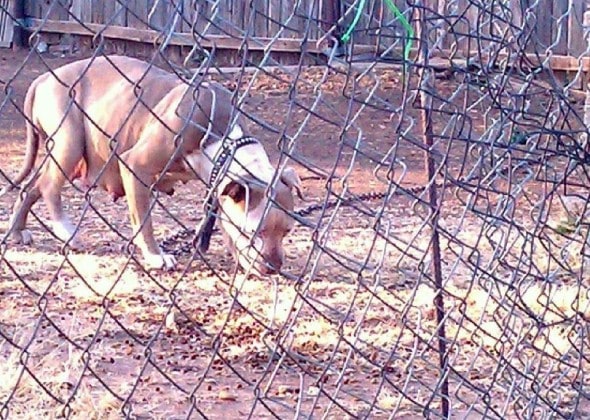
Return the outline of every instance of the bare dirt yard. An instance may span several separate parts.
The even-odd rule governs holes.
[[[436,214],[441,247],[443,289],[437,289],[431,266],[432,214],[425,189],[403,194],[403,189],[427,185],[419,102],[404,89],[404,76],[398,69],[376,70],[361,78],[313,67],[300,72],[297,80],[287,72],[232,74],[212,77],[246,93],[242,107],[251,133],[264,141],[274,163],[289,157],[303,179],[305,194],[311,204],[337,200],[337,195],[389,191],[387,198],[310,214],[310,227],[299,223],[287,240],[286,277],[244,278],[236,269],[217,232],[207,255],[182,255],[178,269],[172,272],[147,272],[124,250],[130,230],[125,199],[114,202],[104,192],[71,184],[64,193],[65,208],[78,224],[85,248],[77,253],[63,247],[42,224],[48,219],[41,201],[29,223],[35,239],[32,246],[19,245],[4,236],[17,191],[0,198],[0,415],[15,418],[68,415],[74,418],[296,418],[412,418],[440,416],[443,378],[448,378],[449,405],[454,418],[558,417],[563,413],[578,416],[590,415],[577,389],[588,389],[587,362],[581,351],[587,328],[580,327],[590,314],[582,226],[564,224],[574,211],[560,202],[559,178],[568,160],[550,157],[553,147],[536,128],[564,119],[550,100],[536,101],[526,122],[536,149],[498,144],[495,156],[481,152],[482,135],[506,136],[501,120],[484,88],[467,84],[459,77],[433,79],[434,163],[440,203]],[[79,58],[0,51],[0,170],[11,178],[19,170],[24,154],[24,119],[19,111],[28,85],[43,72]],[[193,228],[201,221],[204,186],[195,182],[179,187],[173,197],[160,196],[154,214],[157,237],[163,240],[184,227]],[[445,321],[441,324],[435,303],[442,296]],[[444,372],[439,363],[440,341],[446,343]],[[509,107],[511,96],[493,98]],[[545,161],[546,172],[535,171],[542,157]]]

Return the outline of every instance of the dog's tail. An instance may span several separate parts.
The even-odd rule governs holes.
[[[34,124],[35,119],[33,113],[33,106],[35,98],[36,84],[33,84],[26,94],[23,111],[26,121],[26,149],[24,163],[20,171],[12,181],[9,180],[9,184],[0,190],[0,197],[11,191],[20,185],[30,174],[35,164],[37,158],[39,146],[39,140],[40,136],[38,131]]]

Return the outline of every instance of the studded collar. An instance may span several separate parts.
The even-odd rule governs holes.
[[[209,179],[209,187],[214,186],[221,171],[225,166],[229,158],[233,158],[234,154],[239,148],[247,145],[259,143],[255,138],[249,136],[245,136],[238,139],[233,139],[226,137],[222,142],[221,149],[213,163],[213,167]],[[205,217],[201,223],[195,239],[198,249],[203,253],[209,249],[211,235],[212,235],[219,204],[214,194],[210,193],[205,202],[204,211],[205,209]]]
[[[250,136],[245,136],[238,139],[233,139],[226,137],[222,142],[221,149],[213,163],[213,167],[209,179],[209,186],[213,186],[217,180],[218,176],[230,157],[233,157],[238,149],[247,145],[255,144],[259,143],[258,140]]]

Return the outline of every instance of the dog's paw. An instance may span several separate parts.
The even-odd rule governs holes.
[[[76,230],[74,226],[65,218],[63,219],[52,223],[52,229],[57,238],[64,242],[67,242],[70,249],[77,250],[82,250],[82,244],[76,237]]]
[[[83,247],[81,242],[76,238],[78,237],[74,237],[70,239],[68,243],[69,248],[74,250],[77,251],[81,251]]]
[[[175,257],[172,255],[163,253],[157,254],[153,254],[144,254],[144,261],[147,268],[152,269],[160,269],[171,270],[175,267],[177,262]]]
[[[19,231],[15,231],[11,234],[15,242],[25,245],[30,245],[33,241],[32,233],[28,229],[24,229]]]

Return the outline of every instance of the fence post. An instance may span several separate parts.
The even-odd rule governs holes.
[[[11,14],[13,15],[16,20],[13,24],[14,26],[13,33],[12,46],[13,50],[22,48],[26,46],[26,33],[24,28],[25,6],[25,0],[11,0],[10,5]]]
[[[330,0],[320,4],[321,9],[319,13],[319,16],[321,20],[321,28],[324,33],[328,33],[333,26],[335,29],[332,34],[339,43],[341,38],[340,22],[339,22],[342,15],[342,6],[340,0]],[[340,56],[344,50],[340,45],[337,51],[337,55]],[[334,47],[330,41],[328,48]]]
[[[433,273],[436,292],[433,301],[437,318],[437,327],[436,336],[438,343],[438,348],[440,375],[439,380],[442,412],[442,416],[448,420],[450,414],[448,378],[448,358],[446,345],[445,316],[443,288],[442,264],[439,233],[437,227],[438,214],[440,209],[438,194],[438,187],[434,181],[436,176],[436,165],[432,152],[433,140],[432,95],[429,90],[434,88],[432,84],[434,77],[433,70],[428,68],[429,52],[429,45],[428,22],[426,15],[428,9],[424,6],[424,1],[417,2],[418,8],[417,32],[419,45],[418,60],[422,63],[418,70],[420,83],[418,87],[419,91],[418,102],[421,110],[420,119],[425,146],[424,159],[429,185],[427,189],[428,195],[427,201],[431,212],[431,219],[430,224],[432,232],[432,240],[431,245],[432,261],[431,266]]]

